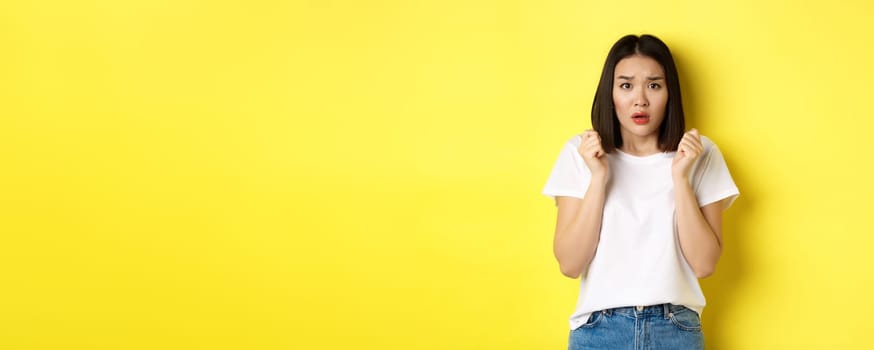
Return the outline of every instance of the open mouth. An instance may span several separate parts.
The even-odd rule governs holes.
[[[639,125],[645,124],[649,122],[650,118],[650,117],[647,113],[643,112],[637,112],[632,115],[632,118],[633,122]]]

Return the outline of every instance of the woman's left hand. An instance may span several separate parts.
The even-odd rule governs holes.
[[[674,157],[672,165],[672,174],[675,179],[688,179],[689,173],[694,163],[703,152],[703,146],[697,129],[692,129],[685,133],[678,146],[678,149]]]

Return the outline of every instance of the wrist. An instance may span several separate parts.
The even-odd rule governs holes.
[[[608,181],[608,175],[606,174],[593,174],[590,182],[590,186],[602,187],[606,187],[606,185]]]

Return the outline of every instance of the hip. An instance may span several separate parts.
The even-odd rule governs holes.
[[[704,339],[700,318],[697,312],[682,305],[666,304],[625,307],[607,309],[594,312],[590,315],[586,323],[570,332],[568,350],[597,349],[619,349],[642,350],[675,349],[704,349]]]

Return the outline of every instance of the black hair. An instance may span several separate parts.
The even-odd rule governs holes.
[[[666,44],[655,36],[645,34],[640,36],[632,35],[627,35],[618,40],[611,49],[604,65],[593,103],[591,116],[593,129],[599,133],[604,151],[610,154],[614,149],[622,147],[623,142],[620,131],[620,125],[614,109],[613,96],[614,73],[616,65],[620,60],[636,54],[652,58],[661,65],[665,73],[665,79],[668,91],[668,100],[666,105],[665,116],[659,128],[658,146],[663,152],[676,151],[685,131],[685,121],[680,91],[679,76],[672,56]]]

